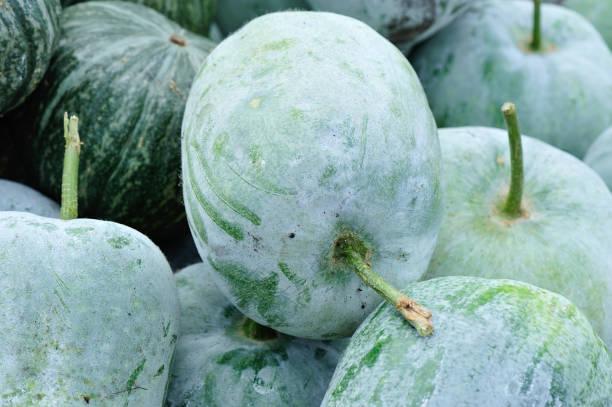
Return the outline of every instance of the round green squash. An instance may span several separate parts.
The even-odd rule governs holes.
[[[402,53],[367,25],[349,17],[323,12],[278,12],[259,17],[222,42],[210,55],[194,81],[183,121],[183,190],[188,219],[202,259],[208,259],[215,271],[212,276],[222,292],[249,318],[287,334],[314,339],[348,336],[382,299],[358,278],[338,250],[353,245],[361,259],[392,284],[400,287],[423,277],[436,241],[441,215],[441,199],[439,175],[439,145],[435,124],[417,77]]]
[[[55,141],[61,138],[61,129],[52,124],[59,122],[65,111],[72,112],[83,118],[81,125],[82,141],[86,147],[81,157],[82,170],[79,176],[79,208],[85,216],[116,221],[131,226],[156,239],[171,235],[174,228],[179,228],[184,216],[180,184],[180,126],[187,97],[195,73],[213,46],[210,41],[187,32],[150,8],[125,2],[85,2],[64,10],[61,23],[63,35],[44,82],[37,92],[37,103],[29,105],[29,113],[35,126],[33,138],[27,145],[30,163],[42,191],[57,199],[62,175],[55,163],[61,162],[63,147]]]
[[[210,278],[211,267],[200,262],[175,274],[181,308],[181,336],[178,342],[168,395],[168,407],[189,406],[260,406],[264,407],[283,406],[319,406],[337,363],[341,349],[346,345],[346,341],[324,342],[289,337],[262,326],[258,326],[252,321],[245,318],[217,289]]]
[[[160,250],[143,234],[117,223],[88,219],[76,219],[78,156],[81,146],[77,131],[77,119],[65,117],[66,143],[61,219],[48,218],[24,212],[0,212],[0,330],[4,333],[0,339],[0,398],[5,406],[82,406],[88,404],[99,406],[163,406],[169,378],[170,366],[178,337],[179,307],[175,284],[169,265]]]
[[[0,211],[12,211],[27,212],[50,218],[58,218],[60,213],[60,207],[56,202],[48,198],[37,191],[25,185],[8,180],[0,179]]]
[[[606,347],[577,308],[564,297],[528,284],[509,280],[490,280],[471,277],[446,277],[414,284],[405,291],[431,309],[434,315],[436,333],[429,338],[420,338],[399,318],[388,304],[383,304],[361,325],[341,358],[321,407],[342,406],[421,406],[436,407],[459,406],[608,406],[612,404],[612,358]]]
[[[59,37],[59,20],[61,9],[59,0],[3,0],[0,4],[0,114],[4,113],[21,104],[26,98],[37,87],[46,71]]]
[[[501,210],[507,197],[511,178],[508,136],[504,131],[491,128],[468,128],[439,129],[444,179],[445,211],[437,246],[425,278],[455,275],[467,275],[489,278],[507,278],[524,281],[564,295],[579,307],[608,346],[612,345],[612,196],[600,178],[580,160],[538,140],[523,136],[524,181],[520,217],[510,217]]]
[[[585,163],[595,170],[601,177],[607,185],[610,191],[612,191],[612,127],[610,127],[599,136],[589,149],[584,158]]]
[[[403,52],[408,53],[416,43],[420,42],[434,34],[449,23],[468,8],[466,7],[483,0],[418,0],[414,1],[398,0],[384,0],[375,2],[368,0],[308,0],[313,9],[332,12],[347,15],[365,22],[398,46]]]
[[[612,49],[612,3],[608,1],[596,0],[549,0],[547,1],[562,5],[577,12],[582,15],[594,25],[608,45],[609,48]]]
[[[413,52],[411,59],[424,87],[431,107],[439,127],[472,126],[487,126],[503,128],[503,120],[497,108],[509,99],[521,109],[521,124],[525,134],[540,139],[581,158],[596,136],[612,123],[612,54],[591,24],[577,13],[559,6],[545,4],[541,6],[541,47],[536,51],[531,49],[530,40],[532,36],[533,4],[527,1],[491,1],[468,11]],[[567,120],[555,120],[556,116],[572,118]]]
[[[292,9],[297,9],[304,10],[310,8],[306,0],[220,0],[218,4],[216,20],[224,34],[229,34],[237,30],[243,25],[250,20],[267,13]]]
[[[181,27],[204,36],[208,36],[210,26],[216,11],[217,0],[126,0],[131,2],[140,4],[154,9],[166,16],[168,18],[178,23]],[[62,0],[62,5],[66,7],[70,5],[85,0]]]

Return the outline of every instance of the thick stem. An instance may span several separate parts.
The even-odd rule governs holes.
[[[335,243],[335,257],[340,258],[349,265],[361,280],[367,285],[372,288],[392,304],[417,331],[422,336],[429,336],[433,334],[434,330],[431,320],[431,312],[427,309],[402,293],[373,271],[367,259],[367,255],[359,246],[360,242],[355,242],[355,237],[349,234],[345,234],[337,239]]]
[[[261,325],[250,319],[245,317],[241,327],[244,334],[248,338],[260,341],[274,339],[278,337],[278,332],[271,328]]]
[[[524,180],[522,151],[521,134],[517,115],[515,105],[511,103],[505,103],[501,108],[506,124],[508,131],[510,149],[511,165],[511,180],[509,192],[502,212],[506,215],[515,218],[522,216],[522,211],[521,206]]]
[[[62,179],[61,204],[60,219],[67,220],[78,218],[78,173],[80,149],[81,144],[78,133],[78,118],[73,116],[68,119],[68,114],[65,112],[64,119],[65,152]]]
[[[529,45],[531,50],[536,51],[540,51],[541,49],[541,0],[534,0],[534,8],[532,34],[531,42]]]

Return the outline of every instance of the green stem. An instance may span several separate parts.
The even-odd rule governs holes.
[[[254,321],[250,319],[245,317],[241,327],[243,332],[245,336],[251,339],[262,341],[267,340],[274,339],[278,336],[278,332],[271,328],[261,325]]]
[[[533,28],[532,37],[530,45],[531,50],[536,51],[542,50],[541,49],[541,0],[534,0]]]
[[[369,252],[363,250],[363,244],[353,235],[347,233],[340,236],[336,241],[334,246],[336,258],[341,258],[346,264],[350,266],[360,279],[367,285],[372,288],[396,308],[404,317],[417,331],[422,336],[429,336],[433,334],[434,330],[431,320],[431,312],[420,304],[405,295],[373,271],[370,264],[367,260]]]
[[[66,141],[62,179],[61,202],[60,219],[67,220],[78,218],[78,172],[80,149],[81,144],[78,133],[78,118],[72,115],[69,120],[66,112],[64,118],[64,136]]]
[[[517,115],[515,105],[511,103],[505,103],[501,108],[507,127],[510,147],[511,167],[511,180],[509,192],[502,212],[506,215],[515,218],[522,216],[522,212],[521,205],[522,199],[524,178],[522,149],[521,134]]]

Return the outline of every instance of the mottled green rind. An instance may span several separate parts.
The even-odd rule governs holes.
[[[528,40],[531,34],[533,15],[533,1],[492,1],[464,14],[412,53],[411,60],[422,82],[439,127],[470,126],[486,126],[506,128],[499,107],[508,100],[516,105],[523,134],[540,139],[581,158],[595,138],[612,123],[612,53],[589,22],[573,11],[550,4],[542,5],[542,35],[545,51],[537,53],[528,51]]]
[[[341,351],[346,345],[346,341],[325,342],[300,339],[279,334],[277,338],[264,341],[258,341],[246,338],[240,329],[245,317],[220,293],[211,280],[212,268],[208,265],[199,262],[175,274],[181,306],[181,337],[178,342],[172,377],[168,393],[168,406],[214,407],[250,406],[254,407],[293,406],[319,406],[339,357]]]
[[[318,339],[350,336],[356,327],[382,299],[362,282],[345,264],[331,259],[331,247],[340,233],[353,232],[370,249],[373,268],[392,284],[402,286],[422,278],[434,247],[441,216],[441,194],[439,182],[439,150],[436,127],[418,79],[405,57],[378,33],[355,19],[324,12],[279,12],[257,18],[223,41],[211,54],[195,80],[183,121],[183,186],[187,216],[201,256],[214,267],[213,278],[221,291],[249,318],[290,335]]]
[[[154,9],[166,16],[168,18],[178,23],[181,27],[204,36],[208,36],[210,26],[216,11],[217,4],[217,0],[126,0],[128,1],[146,6]],[[84,0],[62,0],[62,5],[65,7],[78,2],[82,2]]]
[[[342,14],[361,20],[379,32],[399,47],[403,52],[408,53],[414,45],[433,35],[442,28],[451,22],[471,5],[483,0],[423,0],[416,1],[396,0],[380,0],[375,2],[368,0],[307,0],[314,9]]]
[[[550,1],[549,2],[560,4],[577,12],[582,15],[594,25],[608,45],[609,48],[612,49],[612,3],[608,1],[596,0],[558,0]]]
[[[0,212],[0,331],[4,333],[0,338],[0,404],[10,406],[85,406],[88,399],[91,406],[162,406],[169,368],[179,328],[179,307],[174,280],[167,262],[157,247],[145,236],[123,225],[91,219],[63,221],[20,212]]]
[[[563,295],[575,303],[590,320],[595,329],[608,345],[612,347],[612,196],[598,176],[581,161],[572,156],[535,139],[523,136],[524,180],[523,206],[529,217],[511,220],[498,215],[509,187],[510,169],[508,137],[505,131],[489,128],[453,128],[439,130],[444,177],[445,213],[437,244],[426,278],[454,275],[467,275],[489,278],[508,278],[527,282]]]
[[[230,34],[242,27],[247,22],[257,17],[267,13],[286,10],[306,10],[310,9],[307,0],[219,0],[217,8],[216,21],[224,34]]]
[[[168,237],[184,218],[184,210],[180,194],[180,129],[184,108],[193,77],[213,45],[210,41],[187,32],[155,11],[140,5],[121,2],[88,2],[65,9],[62,16],[62,37],[44,82],[36,93],[37,103],[29,106],[29,120],[35,127],[33,139],[27,145],[30,163],[43,192],[58,200],[61,189],[61,166],[65,146],[59,142],[63,138],[62,118],[65,111],[79,116],[79,131],[83,146],[80,159],[79,190],[79,211],[83,216],[114,220],[133,227],[155,238]],[[174,33],[186,38],[186,47],[168,41]]]
[[[44,217],[59,218],[60,208],[56,202],[46,197],[35,190],[25,185],[8,180],[0,179],[0,211],[16,211],[33,213]]]
[[[612,191],[612,127],[610,127],[598,137],[589,149],[584,158],[585,163],[595,170],[604,181],[608,187],[609,190]]]
[[[609,406],[612,402],[612,359],[608,350],[576,307],[563,297],[527,284],[509,280],[489,280],[470,277],[447,277],[414,284],[405,290],[407,294],[431,310],[436,331],[431,337],[423,338],[387,304],[382,305],[360,327],[351,340],[334,374],[322,406],[421,406],[436,407],[459,406],[553,406]]]
[[[23,102],[34,90],[40,82],[48,66],[59,37],[59,19],[61,12],[60,0],[1,0],[0,5],[0,114],[5,113]]]

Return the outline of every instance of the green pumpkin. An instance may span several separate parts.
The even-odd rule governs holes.
[[[260,406],[264,407],[281,406],[319,406],[339,358],[339,351],[346,345],[345,341],[332,343],[307,340],[286,336],[248,320],[219,292],[210,279],[211,267],[200,262],[175,274],[181,306],[181,337],[178,342],[172,377],[168,393],[168,406],[227,406]]]
[[[600,33],[610,48],[612,49],[612,3],[608,1],[596,0],[549,0],[547,1],[562,5],[579,13],[589,20]]]
[[[439,182],[439,150],[436,127],[418,79],[402,53],[367,25],[348,17],[322,12],[278,12],[259,17],[222,42],[211,54],[195,80],[189,97],[183,123],[183,187],[188,220],[202,259],[208,259],[215,271],[212,276],[222,293],[249,318],[287,334],[314,339],[348,336],[382,299],[359,279],[338,250],[351,246],[360,258],[393,285],[404,285],[422,278],[434,247],[441,216],[441,196]]]
[[[45,73],[59,37],[59,19],[61,8],[59,0],[3,0],[0,4],[0,115],[21,104],[26,98],[37,86]]]
[[[444,177],[445,213],[436,248],[426,278],[456,275],[467,275],[489,278],[508,278],[524,281],[564,295],[579,307],[587,316],[595,329],[608,345],[612,346],[612,225],[612,196],[600,178],[580,160],[538,140],[522,136],[524,160],[524,181],[520,216],[516,217],[507,216],[502,210],[510,182],[510,157],[507,133],[496,128],[468,128],[439,129]]]
[[[90,219],[62,220],[76,216],[76,185],[80,144],[74,117],[67,128],[62,210],[62,219],[54,219],[23,212],[0,212],[0,330],[4,333],[0,339],[0,399],[4,406],[82,406],[88,404],[99,406],[163,406],[179,325],[179,307],[175,283],[169,266],[160,250],[143,234],[117,223]]]
[[[278,11],[293,9],[301,9],[299,10],[310,9],[306,0],[220,0],[218,6],[216,20],[223,33],[229,34],[237,30],[244,24],[252,19],[267,13]]]
[[[60,214],[60,207],[56,202],[46,197],[30,187],[8,180],[0,179],[0,211],[14,211],[27,212],[50,218],[58,218]]]
[[[358,19],[366,23],[379,32],[395,44],[404,52],[408,53],[415,44],[424,40],[437,32],[466,10],[468,6],[483,0],[444,0],[422,1],[384,0],[375,2],[368,0],[308,0],[313,9],[332,12],[347,15]]]
[[[61,138],[61,129],[54,125],[67,110],[82,117],[82,139],[86,146],[81,159],[79,202],[82,213],[86,216],[117,221],[133,227],[154,238],[171,236],[174,229],[179,229],[184,216],[180,185],[180,127],[187,96],[196,71],[214,45],[206,39],[189,33],[150,8],[125,2],[87,2],[65,9],[62,18],[63,35],[43,85],[37,91],[37,102],[29,105],[29,114],[35,127],[32,139],[27,145],[31,165],[42,191],[57,199],[62,175],[56,165],[62,158],[62,146],[55,141]]]
[[[525,134],[540,139],[581,158],[592,142],[612,121],[612,54],[591,24],[575,12],[558,6],[547,4],[541,6],[541,47],[536,51],[531,49],[530,40],[532,36],[533,4],[527,1],[491,1],[464,14],[412,53],[411,59],[422,82],[439,127],[476,126],[504,127],[497,108],[509,99],[521,109],[521,124]],[[567,120],[552,120],[559,116],[572,118]]]
[[[584,159],[585,163],[595,170],[601,177],[607,185],[610,191],[612,191],[612,127],[610,127],[599,136],[587,152]]]
[[[458,406],[608,406],[612,404],[612,358],[606,347],[577,308],[564,297],[528,284],[509,280],[492,280],[470,277],[446,277],[414,284],[405,291],[432,310],[436,327],[435,335],[426,339],[417,337],[387,304],[382,305],[358,328],[337,367],[321,407],[342,406],[422,406],[435,407]]]

